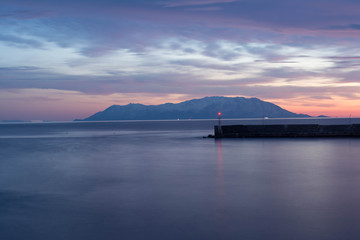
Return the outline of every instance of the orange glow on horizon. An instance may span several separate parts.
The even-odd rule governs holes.
[[[285,100],[275,100],[273,99],[268,101],[278,105],[283,108],[289,111],[300,114],[305,114],[316,117],[316,116],[323,115],[330,117],[360,117],[360,100],[355,99],[351,99],[335,98],[330,99],[305,99],[305,98]]]
[[[3,115],[7,117],[1,120],[11,119],[28,120],[36,119],[51,120],[72,120],[78,118],[85,118],[97,112],[102,111],[114,104],[121,105],[126,105],[130,103],[138,103],[146,105],[154,105],[166,103],[177,103],[197,98],[197,99],[205,97],[200,95],[195,96],[183,94],[157,94],[145,93],[141,94],[123,93],[104,95],[94,95],[73,91],[46,89],[18,89],[11,91],[0,91],[0,101],[3,106],[12,106],[3,110]],[[289,111],[300,114],[306,114],[315,117],[321,115],[332,117],[360,117],[360,99],[351,99],[347,98],[333,97],[326,99],[318,99],[302,97],[297,98],[283,99],[273,99],[260,98],[261,100],[273,103]],[[218,112],[218,117],[222,118],[222,113]],[[227,95],[227,97],[238,97],[231,95]],[[248,98],[253,96],[244,96]]]

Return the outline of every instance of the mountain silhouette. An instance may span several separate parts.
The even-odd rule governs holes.
[[[159,120],[182,119],[212,119],[217,118],[218,111],[222,113],[223,118],[265,118],[263,117],[275,118],[311,117],[309,115],[301,114],[297,114],[286,110],[272,103],[261,100],[257,98],[231,97],[206,97],[199,99],[194,99],[174,104],[175,103],[169,103],[157,105],[147,105],[131,103],[127,105],[114,105],[102,111],[79,121],[93,121],[116,120]]]

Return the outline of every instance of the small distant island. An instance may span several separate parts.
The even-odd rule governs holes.
[[[216,96],[212,97],[207,97],[199,99],[194,99],[174,104],[175,103],[169,103],[157,105],[147,105],[131,103],[127,105],[114,105],[102,111],[83,119],[77,119],[74,121],[97,121],[120,120],[164,120],[187,119],[212,119],[216,118],[218,112],[221,112],[224,117],[228,119],[235,118],[297,118],[310,117],[310,115],[293,113],[269,102],[263,101],[257,98],[231,97],[221,97]]]

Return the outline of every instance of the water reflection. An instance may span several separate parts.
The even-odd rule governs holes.
[[[217,146],[217,163],[216,184],[216,207],[217,211],[216,212],[216,216],[217,232],[222,233],[223,233],[224,229],[226,229],[226,226],[229,221],[227,213],[226,195],[225,192],[224,170],[223,162],[222,149],[222,143],[220,139],[215,142]]]
[[[216,186],[216,190],[217,196],[221,199],[223,198],[225,193],[224,188],[224,181],[223,164],[222,149],[222,145],[221,140],[217,140],[217,151],[218,155],[217,164],[217,169]],[[223,205],[223,201],[221,201],[222,203]]]
[[[38,134],[42,136],[69,131],[69,137],[37,138],[0,138],[0,239],[77,239],[115,239],[171,239],[175,240],[192,239],[314,239],[318,240],[359,239],[360,203],[359,181],[360,171],[360,139],[201,139],[205,132],[179,129],[152,132],[139,123],[139,130],[133,134],[126,134],[135,129],[123,127],[119,131],[120,122],[109,127],[108,136],[99,136],[106,126],[99,123],[90,125],[94,128],[94,134],[89,134],[84,130],[88,137],[71,137],[78,134],[79,129],[51,128]],[[34,135],[35,129],[30,125],[31,129],[17,130],[14,134]],[[156,129],[163,127],[160,123],[153,123]],[[117,130],[123,134],[111,134]]]

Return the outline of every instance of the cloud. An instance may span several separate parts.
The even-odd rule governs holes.
[[[219,11],[223,8],[217,7],[201,7],[197,8],[190,8],[186,10],[189,11],[206,11],[204,12],[211,11]]]
[[[359,37],[360,17],[357,12],[360,6],[357,1],[332,1],[318,0],[310,1],[264,0],[218,1],[214,0],[174,1],[161,2],[154,0],[145,1],[135,0],[114,1],[110,0],[53,1],[49,0],[17,1],[4,0],[0,5],[0,46],[3,56],[0,60],[0,89],[52,89],[98,95],[147,93],[151,95],[177,94],[182,96],[233,95],[253,96],[268,99],[288,99],[304,97],[321,100],[330,100],[340,96],[346,98],[356,97],[358,86],[360,59]]]
[[[327,58],[338,60],[360,60],[360,56],[332,56],[330,57]]]
[[[209,5],[217,4],[230,3],[238,1],[239,0],[177,0],[175,1],[170,2],[166,2],[160,3],[163,5],[167,7],[175,7],[190,6]]]
[[[12,18],[24,20],[33,19],[42,18],[46,17],[50,15],[50,13],[45,11],[35,11],[31,10],[29,11],[17,11],[2,13],[0,11],[0,19],[3,18]]]
[[[325,27],[325,29],[330,30],[360,30],[360,24],[348,24],[346,25],[338,25]]]
[[[8,73],[16,72],[31,71],[36,70],[38,70],[42,69],[37,67],[31,66],[19,66],[15,67],[0,67],[0,72],[10,72]]]
[[[237,71],[242,66],[239,64],[233,64],[235,65],[227,64],[219,64],[208,62],[203,60],[191,59],[185,59],[183,60],[173,60],[169,62],[171,64],[185,66],[187,66],[200,69],[218,70],[233,71]]]
[[[4,42],[7,44],[14,45],[21,48],[30,48],[28,47],[35,48],[42,48],[43,46],[43,45],[40,41],[33,39],[25,38],[13,35],[0,34],[0,42]]]
[[[343,70],[347,69],[352,70],[357,70],[360,65],[360,57],[358,56],[349,56],[343,55],[345,56],[338,55],[340,56],[334,56],[324,57],[329,61],[333,62],[334,66],[330,69],[337,70]]]
[[[227,46],[227,44],[223,44],[216,42],[209,42],[211,43],[207,43],[205,48],[203,51],[204,55],[227,61],[228,61],[232,60],[241,56],[242,52],[242,48],[235,45],[231,46]]]
[[[229,41],[244,42],[250,41],[257,42],[270,40],[285,44],[301,44],[308,40],[308,45],[315,43],[326,43],[320,36],[326,34],[314,30],[315,25],[302,16],[312,11],[311,4],[297,1],[290,4],[283,1],[268,2],[259,0],[247,1],[185,1],[173,2],[167,4],[187,4],[193,6],[205,6],[221,3],[227,3],[225,8],[220,9],[216,6],[209,6],[217,14],[204,12],[200,14],[196,11],[184,11],[158,7],[155,1],[151,1],[146,4],[132,3],[125,1],[121,3],[108,1],[101,5],[99,1],[91,1],[80,13],[76,11],[69,1],[65,1],[61,6],[55,2],[34,2],[33,6],[24,4],[22,6],[27,12],[51,12],[51,15],[40,17],[31,21],[16,21],[5,27],[13,32],[21,32],[30,37],[42,38],[46,41],[53,42],[63,47],[72,47],[82,45],[79,52],[86,56],[95,57],[103,55],[121,48],[130,49],[136,52],[141,52],[147,47],[155,44],[165,38],[178,37],[192,38],[210,44],[220,39]],[[317,24],[329,24],[320,16],[314,15],[312,20]],[[229,59],[233,58],[231,52],[228,52],[221,57]],[[210,49],[206,53],[220,56]],[[309,36],[307,38],[295,36],[304,34]],[[346,21],[345,16],[341,16],[341,21]],[[327,37],[326,41],[336,41]],[[300,21],[295,25],[293,21]],[[218,51],[225,51],[223,48]],[[306,33],[304,29],[309,29]]]

